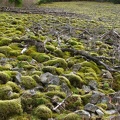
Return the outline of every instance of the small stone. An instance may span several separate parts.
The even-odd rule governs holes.
[[[82,88],[85,92],[85,93],[89,93],[91,90],[89,86],[83,85]]]
[[[96,93],[91,96],[90,103],[94,104],[98,103],[98,102],[101,97],[102,96],[98,93]]]
[[[84,120],[89,120],[91,115],[90,114],[90,113],[84,110],[78,110],[74,112],[79,115],[81,116],[79,117],[86,119]]]
[[[120,120],[120,115],[116,116],[112,116],[111,115],[110,120]]]
[[[117,113],[117,111],[113,109],[114,110],[106,110],[106,113],[110,115]]]
[[[84,110],[85,110],[95,113],[95,112],[98,108],[96,105],[89,103],[85,105]]]
[[[105,114],[99,109],[97,109],[96,112],[99,116],[100,117],[101,117]]]
[[[97,86],[98,86],[97,82],[95,80],[91,80],[88,85],[89,85],[91,89],[96,90],[97,90]]]
[[[21,83],[21,78],[22,74],[20,73],[19,72],[16,76],[16,79],[18,83]]]

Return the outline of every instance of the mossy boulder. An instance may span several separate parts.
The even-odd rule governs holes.
[[[0,85],[0,98],[1,100],[5,100],[10,99],[10,94],[12,91],[12,87],[11,87],[8,85]]]
[[[20,92],[20,88],[15,82],[9,81],[5,84],[8,85],[12,88],[13,92],[19,93]]]
[[[26,89],[31,89],[37,86],[37,84],[35,80],[30,76],[22,76],[21,79],[21,85]]]
[[[70,113],[64,117],[64,120],[82,120],[79,115],[78,115],[74,113]]]
[[[0,49],[0,53],[2,53],[6,55],[7,57],[12,49],[8,46],[1,46]]]
[[[67,68],[67,63],[64,59],[60,58],[56,58],[58,57],[54,58],[53,60],[49,60],[46,62],[44,62],[44,65],[53,66],[61,67],[65,69]]]
[[[36,53],[32,55],[35,60],[38,60],[36,61],[41,63],[42,62],[48,61],[50,58],[47,54],[43,53]]]
[[[71,74],[65,74],[65,78],[66,76],[69,80],[72,86],[73,85],[74,87],[78,87],[81,88],[84,83],[85,85],[85,81],[79,76],[73,73],[69,73]]]
[[[10,76],[5,72],[3,71],[4,72],[0,72],[0,82],[1,84],[5,84],[6,82],[10,80]]]
[[[22,109],[21,103],[19,99],[15,99],[11,100],[0,100],[0,120],[8,120],[8,118],[15,115],[19,115],[22,114],[23,110]]]
[[[46,66],[44,67],[43,67],[42,71],[45,72],[49,72],[53,74],[58,74],[59,75],[64,73],[64,69],[62,68],[58,68],[54,66]]]
[[[60,97],[61,98],[65,98],[66,96],[67,95],[63,92],[57,91],[58,90],[54,91],[49,91],[44,94],[50,97],[53,97],[55,95]]]
[[[35,110],[34,114],[40,119],[40,118],[45,120],[49,120],[47,119],[52,117],[52,112],[48,107],[44,105],[39,105],[41,106],[38,106]]]
[[[10,44],[10,42],[13,40],[11,38],[3,37],[1,38],[0,39],[0,46],[2,46]]]
[[[85,105],[90,102],[90,99],[92,95],[92,92],[89,93],[84,95],[81,95],[81,97],[83,105]]]
[[[20,61],[31,61],[33,59],[29,56],[25,55],[21,55],[17,56],[17,59]]]
[[[0,53],[0,58],[6,58],[6,56],[2,53]]]
[[[93,69],[97,74],[100,74],[100,70],[96,64],[97,63],[85,61],[81,63],[81,66],[84,67],[89,67]]]

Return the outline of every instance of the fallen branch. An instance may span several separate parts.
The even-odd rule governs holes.
[[[73,53],[75,55],[81,55],[85,57],[90,60],[94,61],[97,65],[101,65],[105,67],[108,71],[112,71],[113,72],[118,71],[114,69],[108,66],[108,65],[101,61],[96,57],[91,56],[90,54],[86,53],[86,51],[81,51],[69,48],[61,48],[61,49],[63,52],[66,51]]]

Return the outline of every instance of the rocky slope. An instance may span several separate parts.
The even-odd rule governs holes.
[[[92,119],[105,119],[103,120],[112,119],[119,119],[119,114],[120,108],[119,104],[120,95],[119,88],[120,90],[119,57],[119,45],[120,35],[116,31],[107,29],[104,26],[102,22],[94,21],[87,17],[78,18],[74,18],[69,16],[64,16],[64,17],[40,14],[25,14],[7,13],[1,12],[0,17],[0,87],[0,120],[78,120],[83,119],[87,120]]]

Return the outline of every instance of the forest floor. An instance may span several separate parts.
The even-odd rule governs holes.
[[[24,8],[4,7],[0,7],[0,120],[70,120],[97,119],[104,120],[119,119],[120,105],[120,39],[120,5],[115,5],[111,3],[85,2],[58,2],[40,5],[39,7]]]

